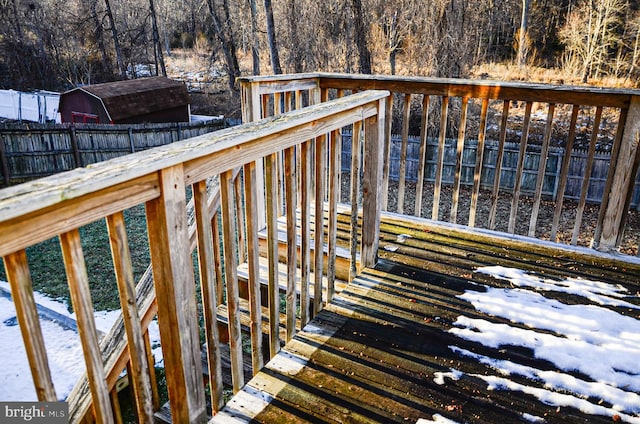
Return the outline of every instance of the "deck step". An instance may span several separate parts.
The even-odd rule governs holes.
[[[338,222],[336,238],[336,278],[345,281],[349,281],[351,260],[350,245],[351,236],[350,232],[349,217],[350,209],[347,205],[339,204],[337,209],[338,213]],[[287,263],[287,226],[286,217],[282,216],[278,218],[278,229],[277,233],[279,262],[283,263]],[[301,242],[301,226],[300,211],[298,211],[296,221],[296,231],[297,261],[299,266],[300,262]],[[327,271],[328,244],[326,242],[328,228],[328,214],[324,213],[324,220],[325,241],[323,244],[324,260],[323,262],[325,275]],[[267,257],[267,230],[263,229],[258,234],[259,240],[260,256]],[[310,263],[313,271],[313,260],[315,240],[315,236],[312,227],[310,244],[312,258]],[[356,263],[359,264],[360,258],[359,249],[356,253]],[[315,218],[314,214],[312,209],[311,219],[312,223]]]
[[[261,294],[261,305],[268,305],[268,259],[264,257],[259,257],[259,270]],[[249,300],[248,282],[249,280],[248,263],[239,264],[237,271],[239,282],[239,287],[240,297]],[[278,284],[280,293],[285,295],[287,286],[287,269],[281,262],[278,266]],[[311,272],[309,278],[309,290],[310,304],[312,304],[314,289],[315,274]],[[334,282],[335,293],[339,293],[347,286],[347,282],[337,279]],[[301,272],[300,268],[296,268],[296,292],[299,297],[301,290]],[[326,274],[323,278],[323,287],[326,291],[327,283]],[[323,299],[326,299],[326,294],[323,294]]]

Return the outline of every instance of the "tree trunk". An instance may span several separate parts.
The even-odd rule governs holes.
[[[359,58],[359,72],[365,74],[372,74],[371,59],[371,54],[367,44],[367,34],[366,25],[363,18],[362,5],[362,0],[352,0],[351,4],[352,8],[354,23],[355,34],[354,35],[356,45],[358,50]]]
[[[264,0],[264,4],[266,16],[267,31],[267,35],[271,59],[271,63],[274,74],[282,74],[276,37],[274,17],[273,12],[271,0]]]
[[[389,60],[391,76],[396,74],[396,54],[398,49],[399,43],[398,26],[398,9],[393,14],[389,28],[388,42],[389,46]]]
[[[252,43],[251,49],[252,53],[252,57],[253,75],[260,75],[260,65],[259,46],[259,42],[257,24],[257,11],[256,0],[250,0],[251,23]]]
[[[109,59],[104,42],[103,29],[102,22],[101,18],[97,15],[97,0],[91,2],[90,8],[91,18],[93,22],[94,26],[94,32],[95,41],[97,45],[101,55],[101,59],[103,70],[106,74],[111,74],[111,68]]]
[[[153,0],[149,0],[150,6],[150,12],[152,23],[153,40],[154,48],[154,56],[156,59],[156,74],[158,75],[167,76],[167,74],[162,51],[162,46],[160,40],[154,3]],[[160,72],[158,72],[158,62],[160,67]]]
[[[223,28],[222,23],[218,14],[213,0],[208,0],[208,4],[216,35],[221,44],[225,58],[225,62],[227,66],[228,75],[230,88],[235,91],[237,90],[236,82],[236,78],[240,76],[240,71],[236,52],[236,48],[231,29],[227,26]]]
[[[125,80],[127,77],[126,73],[126,69],[123,62],[122,53],[119,42],[117,29],[112,11],[109,0],[104,0],[107,14],[114,44],[115,53],[116,57],[116,62],[121,79]]]
[[[519,40],[517,57],[517,61],[518,65],[522,67],[526,64],[527,57],[528,43],[528,18],[531,0],[522,0],[522,13],[520,29],[519,34]]]

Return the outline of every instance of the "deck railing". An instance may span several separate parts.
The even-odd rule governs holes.
[[[0,254],[3,258],[38,397],[42,401],[57,401],[33,292],[26,248],[58,235],[88,374],[68,397],[72,422],[81,422],[92,412],[96,422],[114,422],[116,380],[126,366],[132,384],[138,420],[151,423],[158,405],[147,332],[149,323],[157,312],[172,422],[204,422],[207,415],[200,346],[206,344],[211,390],[211,407],[214,413],[223,403],[222,390],[220,338],[228,339],[234,393],[244,385],[240,303],[237,264],[246,258],[249,270],[249,303],[253,373],[263,367],[262,322],[268,322],[269,358],[280,350],[280,303],[278,277],[278,216],[286,217],[287,268],[285,336],[287,340],[331,299],[335,277],[336,227],[340,135],[345,127],[353,129],[355,143],[362,146],[364,166],[354,162],[355,175],[362,173],[362,191],[355,185],[352,194],[355,205],[361,204],[363,231],[352,228],[352,240],[360,240],[359,263],[366,267],[374,264],[378,245],[384,121],[387,91],[367,91],[293,112],[126,156],[0,191]],[[79,227],[105,218],[122,309],[122,318],[101,342],[96,331],[93,304]],[[144,203],[152,265],[140,282],[134,285],[124,210]],[[268,276],[260,276],[258,234],[261,229],[260,218],[267,222]],[[260,292],[261,278],[268,279],[268,311],[263,313]],[[201,341],[196,291],[201,290],[204,337]],[[217,319],[226,310],[228,336],[219,334]],[[195,282],[192,252],[197,245],[199,282]],[[283,169],[283,198],[278,198],[278,169]],[[311,271],[325,268],[329,268],[326,284],[318,271],[311,282]],[[329,230],[324,229],[324,215],[325,201],[329,204]],[[329,250],[326,259],[321,246],[327,238]],[[301,231],[296,225],[297,212],[301,214]],[[301,274],[297,276],[296,262],[301,262]],[[221,234],[223,250],[218,241]]]
[[[497,230],[576,245],[582,232],[590,233],[590,245],[604,251],[615,251],[622,243],[640,158],[638,146],[640,126],[640,91],[634,90],[610,89],[483,81],[316,73],[241,78],[244,122],[279,113],[291,105],[291,97],[316,102],[363,90],[384,89],[394,93],[387,99],[384,159],[383,208],[442,221]],[[611,151],[611,160],[596,221],[586,223],[587,195],[594,181],[590,181],[596,147]],[[554,143],[562,143],[564,151],[555,199],[544,199],[543,188],[549,148]],[[407,145],[411,130],[419,132],[420,144],[415,188],[407,183]],[[568,205],[564,198],[570,167],[584,168],[582,187],[579,200]],[[400,150],[398,181],[390,181],[391,132],[394,126],[402,135]],[[472,137],[478,141],[474,164],[463,163],[465,144]],[[571,159],[571,150],[580,142],[589,151],[585,162],[581,163]],[[503,176],[508,159],[514,160],[515,173],[512,186],[505,187]],[[509,138],[520,144],[517,158],[506,158],[505,145]],[[435,163],[434,183],[427,187],[425,181],[427,156]],[[522,184],[532,173],[536,174],[534,193],[525,197]],[[463,168],[473,167],[473,185],[467,188],[462,185]],[[531,161],[527,154],[534,142],[540,151],[539,160]],[[455,145],[455,159],[444,158],[449,142]],[[429,151],[429,138],[437,138],[437,151]],[[445,172],[452,173],[453,184],[444,186]],[[498,155],[486,155],[490,141]],[[444,162],[455,160],[454,169],[448,169]],[[636,242],[625,250],[639,252]],[[542,118],[538,129],[534,121]],[[406,196],[411,190],[414,200]],[[542,211],[548,216],[541,220]]]

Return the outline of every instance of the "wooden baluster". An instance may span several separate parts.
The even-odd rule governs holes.
[[[242,198],[242,183],[241,174],[239,174],[233,179],[234,187],[234,193],[237,200],[235,203],[236,207],[236,215],[238,223],[237,226],[238,234],[237,232],[238,240],[238,262],[242,263],[246,261],[246,236],[244,231],[245,227],[244,222],[245,218],[241,200]]]
[[[610,195],[609,200],[615,199],[617,201],[609,201],[606,205],[606,212],[601,226],[602,230],[601,237],[598,241],[598,250],[613,251],[617,248],[628,207],[627,197],[629,190],[632,190],[635,177],[634,171],[640,131],[640,96],[632,96],[624,129],[619,146],[619,151],[612,155],[612,163],[615,157],[614,169],[609,191]]]
[[[341,163],[340,159],[342,148],[342,139],[341,130],[336,130],[331,132],[329,151],[329,218],[328,230],[329,234],[328,239],[327,270],[327,302],[331,302],[335,293],[337,245],[338,221],[338,200],[340,196],[340,173]]]
[[[399,170],[398,197],[397,212],[402,214],[404,211],[405,187],[406,183],[406,176],[407,154],[408,145],[409,125],[410,114],[411,94],[409,93],[404,95],[402,137],[401,144]]]
[[[353,126],[351,152],[351,172],[350,189],[351,207],[350,224],[351,228],[350,249],[350,270],[349,277],[350,281],[354,279],[358,273],[357,255],[358,245],[358,199],[360,191],[360,186],[361,140],[362,122],[358,120]]]
[[[607,213],[607,206],[609,202],[610,193],[613,182],[621,141],[626,128],[629,109],[621,109],[620,112],[616,133],[610,158],[609,172],[608,172],[602,199],[600,206],[599,214],[597,223],[593,238],[593,247],[598,249],[602,234],[604,221]]]
[[[501,123],[499,143],[495,168],[494,179],[491,198],[492,200],[492,205],[490,213],[489,222],[490,222],[489,227],[492,231],[495,229],[500,185],[501,173],[505,147],[510,101],[504,99]]]
[[[265,118],[273,115],[270,110],[269,105],[270,95],[266,94],[262,94],[261,97],[262,110],[262,114],[261,118]]]
[[[186,212],[186,198],[184,176],[182,164],[159,171],[161,196],[146,203],[149,242],[158,310],[158,322],[160,330],[172,418],[176,422],[198,422],[206,419],[206,411],[195,293],[195,285]]]
[[[16,310],[16,314],[23,339],[32,376],[38,400],[42,402],[53,402],[58,400],[53,386],[46,349],[36,304],[34,300],[32,282],[26,252],[23,250],[4,256],[5,271],[11,288],[11,294]]]
[[[510,215],[508,227],[508,231],[513,234],[515,233],[515,229],[517,218],[518,205],[523,175],[528,138],[532,105],[532,102],[527,102],[525,108],[525,113],[519,151],[517,170],[516,171],[515,184],[512,198]]]
[[[284,93],[284,111],[289,113],[292,109],[293,92],[289,91],[288,91]]]
[[[311,200],[312,196],[311,187],[311,141],[306,141],[301,146],[301,178],[301,253],[300,251],[301,258],[300,262],[301,270],[300,307],[301,313],[301,326],[304,327],[309,321],[309,295],[311,260]]]
[[[456,152],[456,163],[452,201],[452,204],[450,214],[450,222],[456,223],[461,181],[462,177],[462,171],[464,146],[466,131],[467,114],[469,98],[466,97],[462,98],[461,110],[460,125],[459,124]]]
[[[426,93],[423,97],[421,121],[420,144],[418,160],[418,174],[416,188],[414,215],[418,217],[422,215],[422,204],[423,194],[426,163],[426,156],[428,141],[428,113],[430,98]],[[381,191],[384,198],[385,196],[385,191]],[[384,124],[388,126],[388,122]]]
[[[382,174],[383,158],[382,148],[383,144],[381,137],[384,131],[384,113],[385,101],[381,99],[378,103],[378,115],[365,119],[365,127],[364,169],[362,186],[363,198],[362,239],[361,250],[361,263],[363,267],[374,267],[377,261],[377,255],[379,243],[381,209],[380,205],[381,189],[380,178]]]
[[[337,180],[338,194],[338,202],[340,202],[342,191],[341,192],[342,182],[342,148],[343,140],[342,136],[344,129],[344,127],[337,132],[336,144],[337,143],[338,164],[338,168],[336,168],[338,172]],[[336,95],[337,98],[342,98],[345,94],[345,90],[339,89]]]
[[[118,394],[116,385],[110,391],[109,395],[111,402],[112,408],[112,412],[115,420],[113,424],[122,424],[123,422],[121,408]],[[142,422],[141,418],[137,418],[138,422]],[[146,422],[152,422],[151,420]]]
[[[297,90],[295,91],[294,104],[294,108],[297,110],[302,108],[302,92],[301,90]]]
[[[635,158],[632,165],[630,174],[632,181],[629,183],[631,184],[626,197],[624,209],[625,212],[621,218],[619,227],[618,234],[615,246],[617,247],[621,244],[628,217],[632,199],[634,194],[634,190],[636,178],[634,177],[638,175],[638,169],[640,169],[640,148],[637,148],[635,154]],[[640,133],[636,133],[636,143],[640,144]]]
[[[286,301],[286,342],[290,341],[295,334],[296,328],[296,280],[297,262],[296,223],[297,201],[296,178],[297,180],[295,158],[296,154],[295,147],[289,147],[284,152],[285,189],[286,207],[287,229],[287,278]]]
[[[552,130],[553,128],[553,121],[555,108],[555,104],[550,103],[548,107],[547,122],[546,121],[545,133],[542,145],[535,192],[530,221],[528,236],[531,237],[535,237],[535,233],[538,215],[541,201],[547,162],[549,148]]]
[[[258,192],[256,184],[257,178],[257,167],[255,161],[244,165],[244,184],[246,219],[245,219],[247,239],[248,255],[248,269],[249,279],[248,283],[250,315],[251,324],[250,329],[252,345],[252,368],[254,376],[263,366],[262,327],[261,329],[262,319],[260,281],[259,253],[258,231],[258,215],[257,202]]]
[[[126,331],[130,365],[128,370],[131,384],[133,388],[138,420],[149,422],[153,421],[153,402],[149,377],[149,370],[145,350],[142,327],[136,301],[136,291],[125,223],[124,214],[120,212],[106,217],[107,224],[114,267],[119,293],[124,325]]]
[[[149,333],[147,329],[144,333],[143,337],[145,345],[145,350],[149,373],[149,377],[151,388],[152,399],[152,403],[154,411],[160,409],[160,401],[158,389],[157,380],[155,372],[155,362],[150,341]]]
[[[390,174],[390,160],[392,132],[393,100],[393,94],[386,98],[385,117],[385,133],[384,150],[383,154],[384,158],[383,172],[382,191],[383,195],[381,199],[381,204],[382,210],[386,211],[388,207],[388,190]]]
[[[554,214],[550,236],[551,241],[556,242],[563,205],[569,170],[570,163],[575,139],[577,118],[580,109],[580,105],[573,105],[568,137],[565,147],[565,153],[563,159],[560,177],[558,185],[555,207]]]
[[[79,231],[75,229],[60,235],[60,242],[73,308],[75,312],[79,335],[81,341],[92,398],[95,418],[98,423],[110,423],[114,421],[113,411],[111,407],[109,390],[106,380],[94,317],[94,313],[86,268],[80,238]]]
[[[439,220],[439,208],[444,160],[446,137],[447,118],[449,98],[445,95],[442,99],[441,112],[440,130],[438,148],[438,157],[436,167],[435,183],[433,196],[432,217],[433,220]]]
[[[590,179],[595,156],[595,152],[603,108],[597,106],[596,111],[595,119],[593,124],[586,166],[584,172],[581,188],[579,203],[576,212],[576,217],[573,230],[571,242],[572,245],[577,245],[578,238],[579,234],[587,198]]]
[[[313,307],[315,316],[322,308],[323,303],[322,296],[324,265],[324,215],[325,184],[326,178],[326,156],[327,136],[323,135],[315,139],[315,206],[314,239],[314,294]]]
[[[279,330],[279,311],[280,307],[279,292],[279,272],[277,212],[277,181],[276,170],[277,154],[272,154],[265,157],[265,169],[267,232],[268,268],[268,287],[269,309],[269,327],[270,357],[274,357],[280,351]]]
[[[330,138],[329,182],[329,204],[328,227],[327,292],[327,302],[331,301],[335,293],[336,265],[337,249],[337,206],[340,194],[341,149],[341,130],[337,129],[332,132]]]
[[[220,232],[219,215],[217,211],[211,218],[212,234],[213,246],[216,289],[216,298],[219,306],[224,302],[224,279],[222,269],[222,258]]]
[[[278,216],[282,216],[285,214],[284,205],[284,170],[283,153],[278,151],[277,156],[277,194]],[[280,116],[283,112],[282,97],[282,93],[278,92],[279,93],[274,93],[274,116]]]
[[[474,171],[474,183],[471,201],[469,216],[468,226],[475,227],[475,221],[477,209],[477,205],[480,189],[483,164],[485,142],[489,99],[483,99],[481,109],[480,122],[479,127],[478,140],[476,152],[476,161]]]
[[[219,300],[217,296],[217,287],[214,251],[214,239],[212,226],[208,211],[207,186],[206,181],[199,181],[192,186],[197,234],[197,249],[204,323],[206,342],[211,404],[214,413],[220,410],[223,405],[223,387],[220,351],[219,346],[220,340],[217,322],[217,308]]]
[[[220,175],[221,203],[221,208],[223,228],[223,250],[225,265],[225,274],[227,301],[229,341],[231,362],[233,393],[238,393],[244,384],[244,377],[241,330],[240,323],[239,294],[237,270],[238,263],[236,254],[237,248],[236,236],[237,232],[236,221],[233,216],[235,211],[233,196],[233,171],[227,171]]]

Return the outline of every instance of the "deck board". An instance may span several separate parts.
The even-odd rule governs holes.
[[[574,408],[549,405],[519,391],[489,390],[481,376],[496,374],[495,370],[477,360],[454,352],[450,346],[544,371],[558,370],[553,363],[535,357],[530,349],[511,345],[494,348],[461,338],[449,331],[460,316],[526,329],[525,325],[483,313],[458,296],[468,291],[485,292],[487,286],[510,288],[510,282],[476,272],[477,267],[499,264],[534,272],[545,278],[589,278],[623,286],[630,291],[629,302],[639,305],[640,262],[634,259],[622,264],[615,256],[591,254],[583,249],[567,250],[544,244],[527,245],[526,240],[495,236],[478,237],[454,226],[443,226],[425,220],[406,223],[385,214],[381,228],[380,260],[375,269],[366,269],[281,350],[211,422],[245,422],[414,423],[420,418],[431,420],[435,413],[458,422],[481,423],[529,422],[534,416],[550,423],[575,423],[612,422],[612,417],[586,414]],[[583,297],[547,292],[547,298],[557,298],[569,303],[590,304]],[[542,382],[511,374],[510,381],[531,387],[543,388]],[[462,371],[460,379],[445,378],[441,385],[438,377],[453,370]],[[637,312],[618,307],[609,308],[637,318]],[[341,214],[338,220],[343,224],[349,216]],[[579,372],[569,373],[584,378]]]

